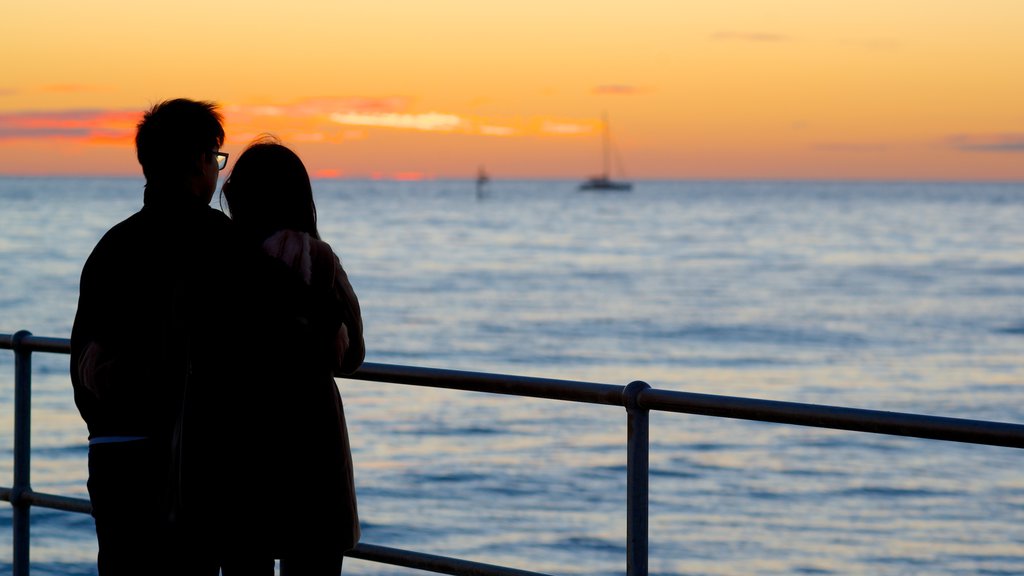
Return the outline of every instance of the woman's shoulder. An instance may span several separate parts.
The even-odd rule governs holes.
[[[293,230],[281,230],[266,239],[263,245],[264,252],[276,259],[281,261],[298,273],[306,284],[325,284],[329,285],[333,283],[338,260],[332,248],[328,243],[313,237],[306,233]]]
[[[339,259],[331,246],[326,242],[311,237],[310,242],[310,257],[312,273],[311,276],[311,282],[331,286],[334,282],[336,271],[339,266]]]

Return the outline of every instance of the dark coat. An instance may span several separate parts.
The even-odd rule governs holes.
[[[351,549],[359,540],[360,532],[351,451],[341,396],[334,376],[352,373],[363,363],[364,351],[361,314],[357,298],[338,259],[327,244],[313,240],[306,279],[299,270],[267,255],[262,256],[259,316],[264,320],[258,337],[249,341],[259,353],[252,355],[244,388],[223,410],[234,415],[222,421],[231,427],[219,434],[229,444],[220,451],[225,478],[238,478],[237,485],[230,480],[226,490],[241,490],[256,498],[271,499],[263,507],[227,511],[226,517],[238,522],[233,526],[222,526],[225,532],[237,535],[238,553],[273,551],[274,557],[321,554]],[[348,338],[343,355],[339,352],[339,333],[343,323]]]
[[[71,376],[76,403],[91,436],[142,436],[159,439],[169,437],[176,422],[187,373],[191,372],[199,380],[216,380],[231,372],[233,359],[229,344],[237,341],[235,331],[241,328],[238,318],[240,307],[222,306],[217,301],[218,295],[231,291],[246,263],[241,260],[243,251],[226,216],[192,196],[164,198],[148,193],[142,210],[110,229],[93,249],[81,273],[79,302],[71,336]],[[88,362],[87,370],[78,369]]]
[[[205,550],[187,539],[178,544],[176,537],[190,534],[179,516],[184,486],[181,482],[181,432],[188,432],[189,445],[204,445],[192,439],[208,437],[200,428],[191,426],[183,430],[180,415],[188,394],[214,396],[217,389],[239,377],[236,368],[243,359],[242,335],[246,334],[247,307],[239,300],[222,300],[223,295],[244,293],[236,285],[252,267],[228,217],[182,190],[148,188],[142,210],[110,229],[93,249],[82,271],[78,307],[72,331],[70,372],[76,405],[86,423],[91,440],[139,437],[149,441],[128,446],[115,444],[90,455],[89,489],[99,530],[101,520],[107,537],[135,529],[156,549],[164,547],[178,555]],[[188,458],[191,486],[210,485],[208,474],[204,479],[201,468],[193,465],[203,459]],[[124,478],[132,478],[132,493],[122,496],[116,488]],[[141,523],[125,526],[126,515],[147,519]]]

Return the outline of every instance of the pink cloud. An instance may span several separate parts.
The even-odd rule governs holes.
[[[261,116],[283,116],[295,118],[321,117],[333,114],[357,113],[362,114],[378,114],[402,112],[408,108],[408,99],[400,96],[372,97],[360,96],[350,97],[324,97],[312,98],[286,104],[256,105],[241,104],[226,106],[225,111],[230,114]]]
[[[421,171],[399,171],[391,173],[391,179],[395,181],[406,182],[413,182],[434,179],[431,174]]]
[[[433,180],[434,176],[429,173],[421,171],[410,170],[408,171],[397,171],[388,173],[380,171],[375,171],[370,174],[371,180],[383,181],[390,180],[400,182],[414,182],[426,180]]]
[[[316,169],[312,174],[313,178],[322,179],[334,179],[341,178],[343,174],[342,170],[330,168]]]
[[[140,113],[117,110],[64,110],[62,111],[24,111],[0,113],[0,140],[37,139],[61,139],[111,143],[116,142],[131,141]]]

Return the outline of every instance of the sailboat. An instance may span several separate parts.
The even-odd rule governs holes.
[[[632,189],[632,183],[621,181],[615,181],[611,179],[609,170],[610,160],[611,144],[609,126],[606,113],[602,118],[603,167],[603,172],[599,175],[591,177],[579,185],[579,190],[584,191],[628,191]]]

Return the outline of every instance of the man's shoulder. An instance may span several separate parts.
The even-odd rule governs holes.
[[[139,234],[165,234],[167,229],[183,229],[183,231],[196,232],[211,231],[217,233],[230,232],[232,228],[232,223],[229,217],[221,211],[209,206],[205,206],[200,208],[183,212],[174,212],[145,208],[139,211],[111,227],[104,236],[114,238]]]
[[[155,249],[166,250],[176,246],[183,249],[188,245],[194,242],[232,243],[235,236],[234,226],[230,219],[223,212],[208,206],[187,214],[164,214],[157,210],[143,209],[119,222],[106,231],[92,250],[92,256],[107,254],[137,253]]]
[[[93,250],[93,254],[111,249],[126,242],[130,242],[130,238],[147,227],[143,223],[142,211],[139,211],[109,228],[100,238]]]

